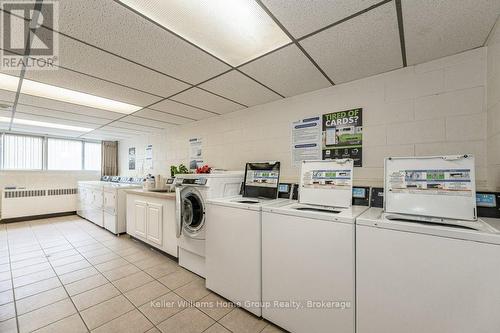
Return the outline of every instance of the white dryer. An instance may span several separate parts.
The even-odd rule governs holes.
[[[303,161],[301,170],[299,196],[301,202],[279,207],[262,207],[262,316],[268,320],[291,332],[334,332],[355,333],[355,218],[368,209],[368,206],[351,206],[352,198],[353,160],[348,159],[327,161]]]
[[[497,332],[500,326],[500,318],[497,314],[500,308],[500,286],[497,281],[500,274],[500,234],[490,221],[486,222],[476,217],[476,205],[473,156],[468,155],[456,156],[447,156],[392,158],[386,160],[384,208],[371,208],[356,220],[356,243],[357,333],[384,333],[389,332],[426,333],[451,332],[458,333],[481,332]]]
[[[179,265],[205,278],[205,234],[206,226],[209,222],[206,216],[206,208],[207,200],[214,198],[233,196],[238,194],[243,178],[243,172],[223,172],[225,173],[203,174],[182,174],[176,176],[176,229],[178,240],[178,251]]]

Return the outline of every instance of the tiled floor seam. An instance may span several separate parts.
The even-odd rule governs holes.
[[[45,270],[47,270],[47,268],[37,271],[28,273],[23,275],[17,276],[15,277],[16,279],[29,275],[35,274],[41,272]],[[51,264],[51,268],[53,269],[53,267]],[[42,281],[41,279],[40,281]]]
[[[16,287],[15,289],[21,288],[29,286],[33,284],[39,283],[44,281],[52,279],[55,277],[57,277],[57,273],[55,271],[55,276],[50,277],[45,279],[42,279],[38,281],[33,282],[20,286]],[[58,286],[53,288],[52,288],[39,292],[20,298],[18,299],[20,300],[29,297],[37,295],[44,292],[58,288],[60,287]],[[91,277],[98,274],[96,274],[76,280],[71,282],[72,283],[77,282],[86,278]],[[61,283],[63,282],[61,281],[60,281]]]
[[[135,308],[131,310],[125,313],[124,313],[117,317],[112,319],[111,320],[104,323],[92,329],[95,330],[96,330],[101,327],[107,324],[116,319],[126,315],[127,314],[128,314],[136,310],[139,310]],[[153,327],[148,329],[149,330],[153,328],[154,326],[155,328],[154,324]],[[143,332],[143,333],[148,331],[147,330]]]
[[[70,317],[73,316],[78,313],[78,311],[77,309],[77,313],[73,313],[69,315],[59,319],[46,325],[44,325],[35,329],[34,331],[30,331],[29,333],[34,332],[49,326],[53,324],[57,323]],[[90,332],[90,330],[87,331]],[[17,332],[20,333],[20,331]],[[60,299],[59,301],[61,301]],[[53,302],[52,304],[54,304]],[[82,320],[83,322],[83,319]]]
[[[120,251],[119,249],[115,249],[109,246],[105,243],[104,242],[108,241],[108,239],[102,240],[102,241],[97,238],[96,238],[86,230],[80,226],[80,225],[73,222],[72,225],[74,225],[75,229],[76,229],[89,237],[89,238],[94,240],[96,244],[102,245],[102,246],[126,261],[128,263],[137,268],[139,271],[144,273],[149,276],[153,279],[153,281],[157,281],[158,283],[162,283],[158,280],[173,273],[174,273],[174,271],[156,278],[147,272],[145,270],[149,268],[141,268],[131,261],[122,256],[118,251]],[[157,324],[159,325],[154,325],[148,317],[144,315],[140,309],[139,308],[139,307],[145,305],[143,304],[147,304],[147,302],[144,303],[137,306],[135,304],[131,303],[134,309],[131,310],[115,318],[111,319],[99,326],[100,327],[107,324],[108,323],[117,318],[125,315],[131,312],[135,309],[139,311],[152,325],[152,326],[157,328],[158,330],[158,326],[165,321],[165,320],[159,323]],[[79,250],[72,242],[68,240],[64,233],[61,232],[60,228],[57,227],[57,225],[54,225],[54,229],[60,234],[61,234],[64,239],[70,244],[74,251],[83,256],[85,258],[81,260],[83,260],[87,261],[91,267],[96,268],[95,265],[90,262]],[[167,287],[169,289],[168,290],[187,302],[191,302],[190,301],[180,295],[176,292],[174,291],[176,290],[192,282],[193,281],[188,281],[190,282],[185,283],[173,290]],[[221,320],[227,316],[228,314],[232,312],[231,310],[229,313],[228,313],[218,320],[211,318],[214,322],[213,324],[208,327],[205,331],[217,323],[226,329],[231,332],[231,330],[220,323],[220,319]],[[141,287],[145,285],[145,284],[142,285],[126,291],[128,292],[134,290]],[[113,285],[114,285],[112,281],[110,280],[105,276],[104,277],[107,281]],[[123,297],[127,298],[124,293],[119,290],[119,295],[123,295]],[[89,291],[102,286],[102,285],[85,291],[83,292]],[[81,318],[80,312],[76,306],[75,307],[76,311],[77,311]],[[50,324],[52,324],[64,319],[68,317],[66,317],[54,322]],[[204,312],[200,309],[200,308],[195,306],[197,310]],[[69,297],[69,295],[63,283],[63,286]],[[74,282],[79,281],[82,279],[77,279],[79,280],[71,281]],[[84,322],[82,317],[83,324],[84,323],[86,327],[86,325],[85,320]],[[39,243],[39,239],[37,236],[36,239]],[[156,255],[159,252],[153,251]],[[102,303],[103,302],[93,305],[94,306],[95,306]],[[102,274],[102,273],[99,269],[98,272]],[[76,294],[72,296],[76,296],[78,294]],[[167,320],[172,317],[170,317],[166,319]],[[99,264],[95,264],[97,265],[101,264],[100,262]],[[52,267],[53,267],[51,263],[50,265]],[[155,266],[154,264],[151,268]],[[57,275],[59,280],[59,275]],[[71,314],[70,316],[71,316],[75,314]],[[42,250],[44,253],[46,252]],[[115,259],[111,259],[109,260],[113,260]],[[152,282],[152,281],[148,282],[148,283]],[[104,263],[108,261],[103,262]],[[92,275],[93,276],[97,274]],[[164,285],[163,282],[162,285]],[[77,293],[80,294],[82,293]],[[264,327],[263,330],[265,329]]]
[[[155,281],[159,282],[160,284],[164,285],[164,284],[144,270],[122,256],[113,249],[102,243],[102,242],[98,241],[100,244],[104,246],[124,260],[149,276]],[[144,315],[149,322],[156,328],[159,330],[158,325],[159,325],[165,321],[159,322],[156,326],[139,308],[139,307],[132,303],[132,304],[140,313]],[[171,292],[178,296],[187,302],[189,302],[190,301],[186,299],[180,295],[176,293],[175,294],[175,290],[172,290],[166,286],[170,291]],[[143,286],[143,285],[139,286],[126,291],[128,292],[134,290]],[[177,289],[190,283],[192,281],[190,281],[178,287]],[[128,297],[123,293],[119,290],[121,295],[128,299]],[[163,276],[162,277],[166,276],[175,272],[171,272]],[[114,283],[110,281],[111,284],[116,287]],[[170,318],[168,318],[164,321],[168,320]],[[77,251],[79,250],[75,248]],[[144,303],[145,304],[148,302]],[[144,304],[140,305],[141,306]]]
[[[82,319],[82,320],[87,328],[88,329],[87,325],[83,319],[80,314],[80,312],[74,303],[72,299],[72,297],[100,287],[102,286],[102,285],[89,289],[77,294],[70,296],[64,285],[60,279],[59,278],[59,276],[56,272],[56,274],[64,289],[66,293],[75,307],[76,310]],[[112,249],[108,247],[104,244],[91,236],[91,235],[84,231],[87,234],[97,242],[119,256],[119,257],[124,259],[124,260],[138,268],[141,271],[147,274],[152,277],[155,281],[156,280],[155,278],[135,265],[133,263],[122,257]],[[96,267],[84,257],[82,253],[70,242],[71,245],[75,251],[76,251],[85,258],[84,260],[88,262],[94,269]],[[140,313],[144,315],[140,309],[132,303],[135,309],[139,311]],[[114,286],[116,287],[111,280],[110,280],[103,275],[106,280]],[[109,300],[106,300],[93,305],[92,306],[92,307],[108,301]],[[107,322],[102,324],[101,326],[106,324],[115,319],[117,319],[113,318],[108,321]],[[143,286],[138,286],[138,287],[127,290],[127,292],[141,287]],[[128,299],[126,295],[119,290],[121,296],[122,295]],[[150,319],[145,316],[148,321],[155,327],[157,327],[149,320]],[[44,292],[46,291],[41,291],[43,292],[38,293],[28,296],[27,297],[30,297]],[[85,278],[73,281],[72,283],[75,282],[82,280],[89,277],[85,277]],[[100,273],[97,273],[102,275],[101,271],[97,270]],[[54,288],[48,290],[50,290],[55,289],[60,287],[56,287]],[[50,305],[50,304],[45,304],[44,307]],[[52,303],[50,303],[53,304],[59,302],[57,301]],[[124,314],[121,315],[117,317],[117,318],[124,315]],[[59,319],[61,320],[67,318],[66,316],[65,318]],[[67,317],[69,317],[75,314],[72,314]],[[53,323],[46,325],[47,326],[51,325]],[[95,274],[91,276],[94,276],[98,274]],[[171,293],[173,291],[169,289]],[[67,274],[72,272],[67,272],[69,273],[64,273]],[[31,310],[33,311],[28,311],[31,312],[36,310]],[[51,265],[51,266],[53,270],[53,266]],[[73,272],[77,271],[76,269],[75,271],[71,271]],[[168,275],[167,273],[165,276]],[[157,281],[160,283],[162,282]],[[181,297],[180,295],[177,296]],[[142,306],[143,304],[139,305]],[[116,297],[120,295],[115,296]],[[144,303],[145,304],[148,302]],[[16,317],[17,319],[17,314]],[[42,327],[38,328],[39,329]]]
[[[90,330],[89,328],[83,319],[83,318],[78,310],[78,309],[70,296],[67,290],[65,285],[62,282],[59,276],[55,270],[53,265],[50,262],[49,264],[52,268],[56,274],[56,276],[61,284],[69,299],[73,305],[76,312],[80,317],[88,332],[90,332]],[[40,243],[38,238],[35,236],[38,242]],[[53,322],[48,325],[55,323]],[[31,225],[30,223],[30,227],[31,229]],[[44,253],[46,252],[42,250]],[[19,332],[19,327],[18,330]]]
[[[91,235],[84,231],[85,232],[93,239],[97,241],[100,244],[111,250],[112,252],[116,254],[114,251],[101,242],[96,239]],[[89,331],[90,333],[90,330],[87,325],[83,319],[80,312],[74,303],[73,303],[79,315],[82,319],[82,320]],[[98,270],[103,277],[111,284],[116,287],[111,281]],[[144,316],[152,325],[153,327],[157,328],[151,320],[146,316]],[[130,302],[134,308],[140,312],[142,315],[142,312],[131,302]],[[118,288],[118,290],[123,297],[124,297],[128,300],[124,293],[123,293]],[[83,256],[81,252],[74,246],[72,245],[75,250],[81,255]],[[101,326],[106,324],[115,319],[117,318],[113,318],[106,322],[101,325]],[[85,258],[90,265],[95,268],[96,267]],[[118,295],[114,297],[118,297],[120,295]],[[73,302],[73,301],[70,296],[71,301]],[[106,301],[99,303],[100,304],[104,302]],[[118,256],[122,257],[118,254]],[[96,304],[97,305],[92,305],[94,306],[98,305]],[[67,237],[63,236],[64,237],[66,238]],[[119,317],[121,316],[116,317],[118,318]]]
[[[12,299],[14,308],[14,312],[16,323],[17,332],[19,332],[19,328],[18,315],[17,308],[14,291],[14,283],[12,271],[12,263],[10,259],[10,254],[9,237],[9,233],[6,227],[6,234],[7,248],[7,252],[9,256],[8,261],[9,259],[9,264],[11,280],[11,285]]]

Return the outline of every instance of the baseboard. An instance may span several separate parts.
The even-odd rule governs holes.
[[[35,220],[50,218],[57,217],[76,215],[76,211],[69,211],[71,212],[67,212],[48,214],[30,216],[26,216],[13,218],[4,219],[0,220],[0,223],[8,223],[21,222]]]
[[[177,262],[178,262],[178,258],[174,257],[174,256],[147,243],[131,235],[128,236],[133,240],[138,242],[141,243],[149,248],[154,251],[166,256],[171,259]]]

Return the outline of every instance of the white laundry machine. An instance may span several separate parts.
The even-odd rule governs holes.
[[[206,252],[206,284],[208,288],[258,316],[261,315],[261,208],[268,205],[283,205],[289,203],[291,199],[277,198],[278,194],[279,162],[272,163],[247,163],[246,169],[245,184],[242,196],[209,200],[207,213],[210,223],[207,227]]]
[[[205,237],[206,227],[210,219],[206,215],[206,209],[207,199],[233,196],[238,194],[243,180],[243,172],[223,172],[225,173],[201,174],[182,174],[176,176],[176,223],[178,242],[178,251],[179,265],[205,278]]]
[[[100,181],[78,181],[79,197],[79,201],[77,214],[101,227],[103,227],[115,234],[125,233],[126,229],[126,196],[124,190],[134,188],[138,188],[142,186],[142,178],[138,178],[114,176],[103,176]]]
[[[356,220],[356,245],[357,333],[383,333],[390,332],[425,333],[452,332],[456,333],[483,332],[497,332],[500,326],[500,286],[497,281],[500,274],[500,235],[492,223],[477,219],[474,174],[474,159],[471,155],[412,158],[394,158],[386,160],[384,208],[371,208]]]
[[[351,205],[352,198],[353,160],[306,161],[302,163],[299,191],[300,202],[278,207],[262,207],[262,299],[263,303],[262,316],[268,320],[291,332],[338,332],[353,333],[355,329],[355,248],[355,218],[368,209],[368,206]],[[359,191],[355,191],[354,198],[361,198]],[[368,199],[368,193],[364,192],[363,198]]]

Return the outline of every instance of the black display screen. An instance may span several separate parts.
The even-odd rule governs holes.
[[[278,198],[278,191],[280,168],[280,162],[258,162],[254,163],[246,163],[243,197],[253,197],[257,198],[259,197],[273,199]]]

